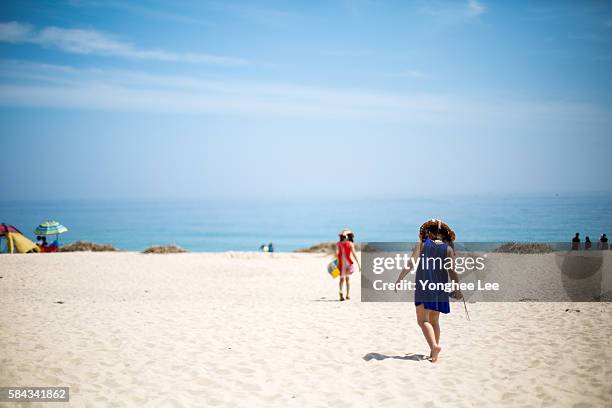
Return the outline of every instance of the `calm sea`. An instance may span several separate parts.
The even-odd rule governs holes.
[[[272,242],[277,251],[288,251],[309,246],[319,242],[335,240],[339,230],[346,226],[354,230],[358,241],[410,241],[415,239],[420,224],[429,218],[441,218],[455,229],[458,241],[470,242],[493,241],[513,241],[554,242],[570,240],[575,232],[581,232],[582,237],[589,235],[594,242],[604,232],[612,235],[612,195],[506,196],[482,196],[422,199],[359,199],[342,201],[306,200],[116,201],[67,201],[43,203],[8,201],[0,202],[0,221],[14,225],[31,238],[33,229],[41,222],[48,219],[58,220],[70,229],[61,236],[61,243],[83,240],[112,244],[123,250],[141,250],[151,245],[173,243],[193,251],[256,251],[261,244]]]

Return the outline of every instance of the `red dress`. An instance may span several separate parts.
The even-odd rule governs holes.
[[[339,241],[337,244],[338,253],[337,251],[338,263],[338,268],[340,272],[340,277],[345,277],[351,275],[353,272],[353,262],[351,258],[351,241]]]

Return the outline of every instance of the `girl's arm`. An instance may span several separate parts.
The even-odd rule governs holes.
[[[414,263],[412,262],[411,261],[407,269],[402,270],[397,279],[396,282],[397,283],[404,279],[404,278],[411,270]],[[421,250],[421,244],[420,239],[415,246],[415,247],[412,254],[412,259],[414,259],[415,260],[419,258]]]
[[[351,241],[350,247],[351,249],[351,253],[355,260],[361,272],[361,269],[359,261],[356,255],[355,248],[354,250],[354,245]]]
[[[447,270],[450,278],[453,282],[459,283],[459,277],[457,273],[454,269],[455,259],[455,254],[453,249],[449,246],[448,247],[447,252],[447,256],[452,259],[451,265],[453,265],[454,266]],[[463,297],[461,290],[457,289],[457,290],[453,292],[455,298],[458,299],[462,299]]]

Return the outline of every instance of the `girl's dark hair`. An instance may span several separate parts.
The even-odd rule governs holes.
[[[436,236],[439,234],[439,228],[436,226],[430,226],[425,229],[425,233],[423,238],[424,240],[428,238],[430,235],[435,237]]]
[[[343,234],[339,234],[339,241],[342,242],[346,240],[346,236]]]
[[[354,240],[354,234],[352,233],[348,234],[347,235],[347,239],[351,242],[355,241]]]
[[[422,239],[423,242],[431,236],[436,237],[441,236],[443,242],[447,243],[455,251],[454,242],[450,237],[447,230],[443,228],[441,229],[436,225],[432,225],[425,229],[423,238]]]
[[[444,241],[449,245],[447,246],[450,246],[454,252],[455,250],[454,241],[449,238],[447,240],[446,237]]]

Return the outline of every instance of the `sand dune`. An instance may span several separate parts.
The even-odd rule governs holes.
[[[270,254],[248,253],[149,255],[133,253],[62,253],[52,255],[0,255],[0,385],[70,386],[72,406],[307,406],[311,407],[500,406],[608,406],[612,398],[612,303],[470,303],[471,321],[467,321],[460,307],[442,319],[442,354],[437,365],[424,359],[429,350],[415,322],[413,305],[398,303],[359,303],[359,273],[353,281],[353,301],[336,302],[337,284],[323,270],[329,258],[316,254]]]

